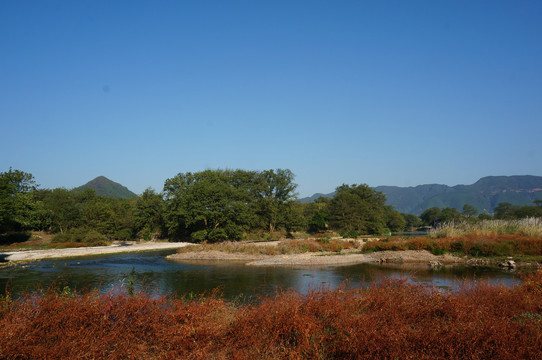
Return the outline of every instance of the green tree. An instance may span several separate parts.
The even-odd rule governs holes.
[[[296,202],[292,201],[285,208],[285,212],[283,215],[283,222],[282,224],[287,233],[288,237],[293,231],[299,231],[303,230],[307,228],[307,222],[303,214],[303,204]]]
[[[121,240],[129,240],[133,238],[133,201],[126,199],[120,199],[109,197],[101,196],[94,194],[93,196],[79,203],[82,209],[82,226],[94,230],[110,239]],[[76,193],[77,197],[82,193]]]
[[[441,210],[437,207],[434,207],[427,209],[420,215],[420,219],[421,219],[424,225],[431,226],[435,226],[440,220],[441,214]]]
[[[408,230],[413,230],[418,228],[422,224],[421,219],[417,216],[413,214],[401,214],[405,220],[405,228]]]
[[[325,208],[321,208],[323,209],[317,210],[315,211],[310,219],[308,224],[309,226],[309,231],[311,232],[315,232],[327,230],[329,226],[330,216],[329,211]]]
[[[482,213],[478,215],[478,220],[490,220],[494,218],[490,215],[486,213]]]
[[[336,229],[348,232],[353,231],[369,234],[378,234],[383,233],[386,227],[385,212],[385,197],[383,193],[375,191],[367,185],[344,185],[337,187],[336,192],[329,205],[329,210],[332,226]]]
[[[164,210],[164,203],[162,195],[158,194],[152,189],[148,187],[139,198],[138,196],[135,206],[134,217],[135,230],[143,239],[150,240],[154,235],[159,235],[163,232],[164,226],[163,212]]]
[[[398,211],[394,210],[392,206],[385,206],[384,211],[386,226],[390,231],[395,232],[399,232],[404,230],[406,226],[406,220]]]
[[[464,204],[462,210],[462,214],[469,218],[475,217],[478,213],[478,210],[473,206],[469,204]]]
[[[542,217],[542,208],[537,206],[524,206],[522,207],[521,207],[515,211],[514,216],[519,219],[531,217]]]
[[[287,169],[271,169],[259,173],[256,177],[256,183],[258,194],[259,194],[256,203],[257,213],[270,232],[275,231],[279,225],[285,226],[289,219],[284,215],[290,213],[296,197],[295,189],[298,185],[293,182],[294,178],[293,173]]]
[[[447,223],[452,222],[456,222],[461,220],[461,215],[458,211],[457,209],[449,207],[448,207],[441,210],[440,219],[438,219],[442,222]]]
[[[0,233],[11,231],[19,231],[28,229],[32,227],[32,213],[35,206],[35,202],[32,193],[36,188],[35,181],[32,174],[18,170],[14,170],[10,168],[9,171],[0,173]]]
[[[500,202],[494,209],[494,217],[497,219],[512,219],[516,218],[516,213],[518,209],[519,211],[519,206],[515,206],[510,203],[506,202]]]
[[[180,173],[175,177],[167,180],[164,186],[165,206],[164,216],[169,235],[177,238],[190,237],[195,241],[207,240],[240,239],[244,230],[249,227],[252,219],[250,208],[251,203],[250,195],[251,191],[247,188],[245,172],[241,170],[234,171],[226,170],[206,170],[198,173]]]
[[[45,193],[43,200],[45,212],[49,220],[47,222],[50,226],[49,230],[55,233],[59,232],[63,233],[68,230],[83,225],[81,206],[73,192],[62,188],[56,188]]]

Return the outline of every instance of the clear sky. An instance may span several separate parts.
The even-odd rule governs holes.
[[[295,174],[300,196],[331,192],[341,183],[408,186],[431,183],[452,185],[473,183],[481,177],[491,175],[542,175],[542,1],[478,1],[474,0],[426,1],[258,1],[113,1],[109,0],[53,1],[0,1],[0,172],[13,168],[32,173],[42,188],[76,187],[102,174],[140,194],[147,186],[161,192],[165,180],[183,172],[220,168],[255,170],[287,167]]]

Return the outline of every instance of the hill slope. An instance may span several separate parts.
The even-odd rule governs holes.
[[[83,190],[87,188],[95,189],[96,194],[103,196],[113,197],[121,199],[128,199],[137,196],[137,195],[124,186],[118,183],[114,182],[103,176],[100,176],[79,187],[75,190]]]
[[[419,215],[426,209],[433,207],[452,207],[461,211],[464,204],[470,204],[477,208],[479,212],[491,213],[499,202],[508,202],[514,205],[532,205],[533,200],[542,198],[542,177],[525,175],[527,176],[491,176],[482,178],[472,185],[458,185],[451,187],[446,185],[432,184],[410,187],[380,186],[373,188],[386,194],[387,203],[400,212]],[[305,202],[313,201],[313,197],[301,199],[300,201]],[[334,193],[330,193],[322,196],[332,197]]]

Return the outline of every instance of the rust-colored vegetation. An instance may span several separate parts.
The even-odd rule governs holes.
[[[490,257],[495,256],[515,256],[519,255],[536,256],[542,256],[542,237],[531,237],[523,235],[499,235],[495,234],[481,235],[474,234],[455,237],[432,238],[428,237],[402,238],[392,239],[387,241],[369,242],[364,245],[363,250],[365,252],[392,250],[427,250],[436,255],[447,253],[453,253],[461,255]]]
[[[95,291],[77,295],[68,291],[26,295],[16,300],[4,295],[0,301],[0,359],[96,359],[100,358],[117,359],[512,359],[542,359],[542,271],[523,278],[523,283],[517,287],[492,286],[488,284],[468,283],[458,291],[446,292],[409,283],[405,280],[388,279],[362,289],[315,290],[305,295],[290,291],[285,291],[250,304],[234,304],[213,296],[190,299],[174,299],[144,292],[133,294],[127,291],[117,290],[102,294]]]

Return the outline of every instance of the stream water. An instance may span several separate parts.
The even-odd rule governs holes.
[[[293,289],[300,292],[306,292],[312,288],[334,288],[347,281],[349,285],[357,287],[385,277],[411,277],[408,281],[428,284],[443,288],[455,289],[465,280],[488,281],[512,286],[521,282],[518,274],[489,267],[452,266],[434,270],[425,265],[413,266],[394,264],[384,266],[380,265],[366,264],[336,267],[250,267],[236,262],[201,262],[183,263],[166,260],[164,256],[174,253],[174,250],[129,253],[40,261],[12,266],[0,267],[0,294],[3,294],[6,288],[15,294],[38,289],[45,289],[53,285],[61,289],[68,285],[70,289],[81,291],[96,288],[103,291],[132,284],[138,289],[145,288],[162,293],[180,296],[205,292],[218,288],[221,295],[229,299],[273,293],[279,289]]]

